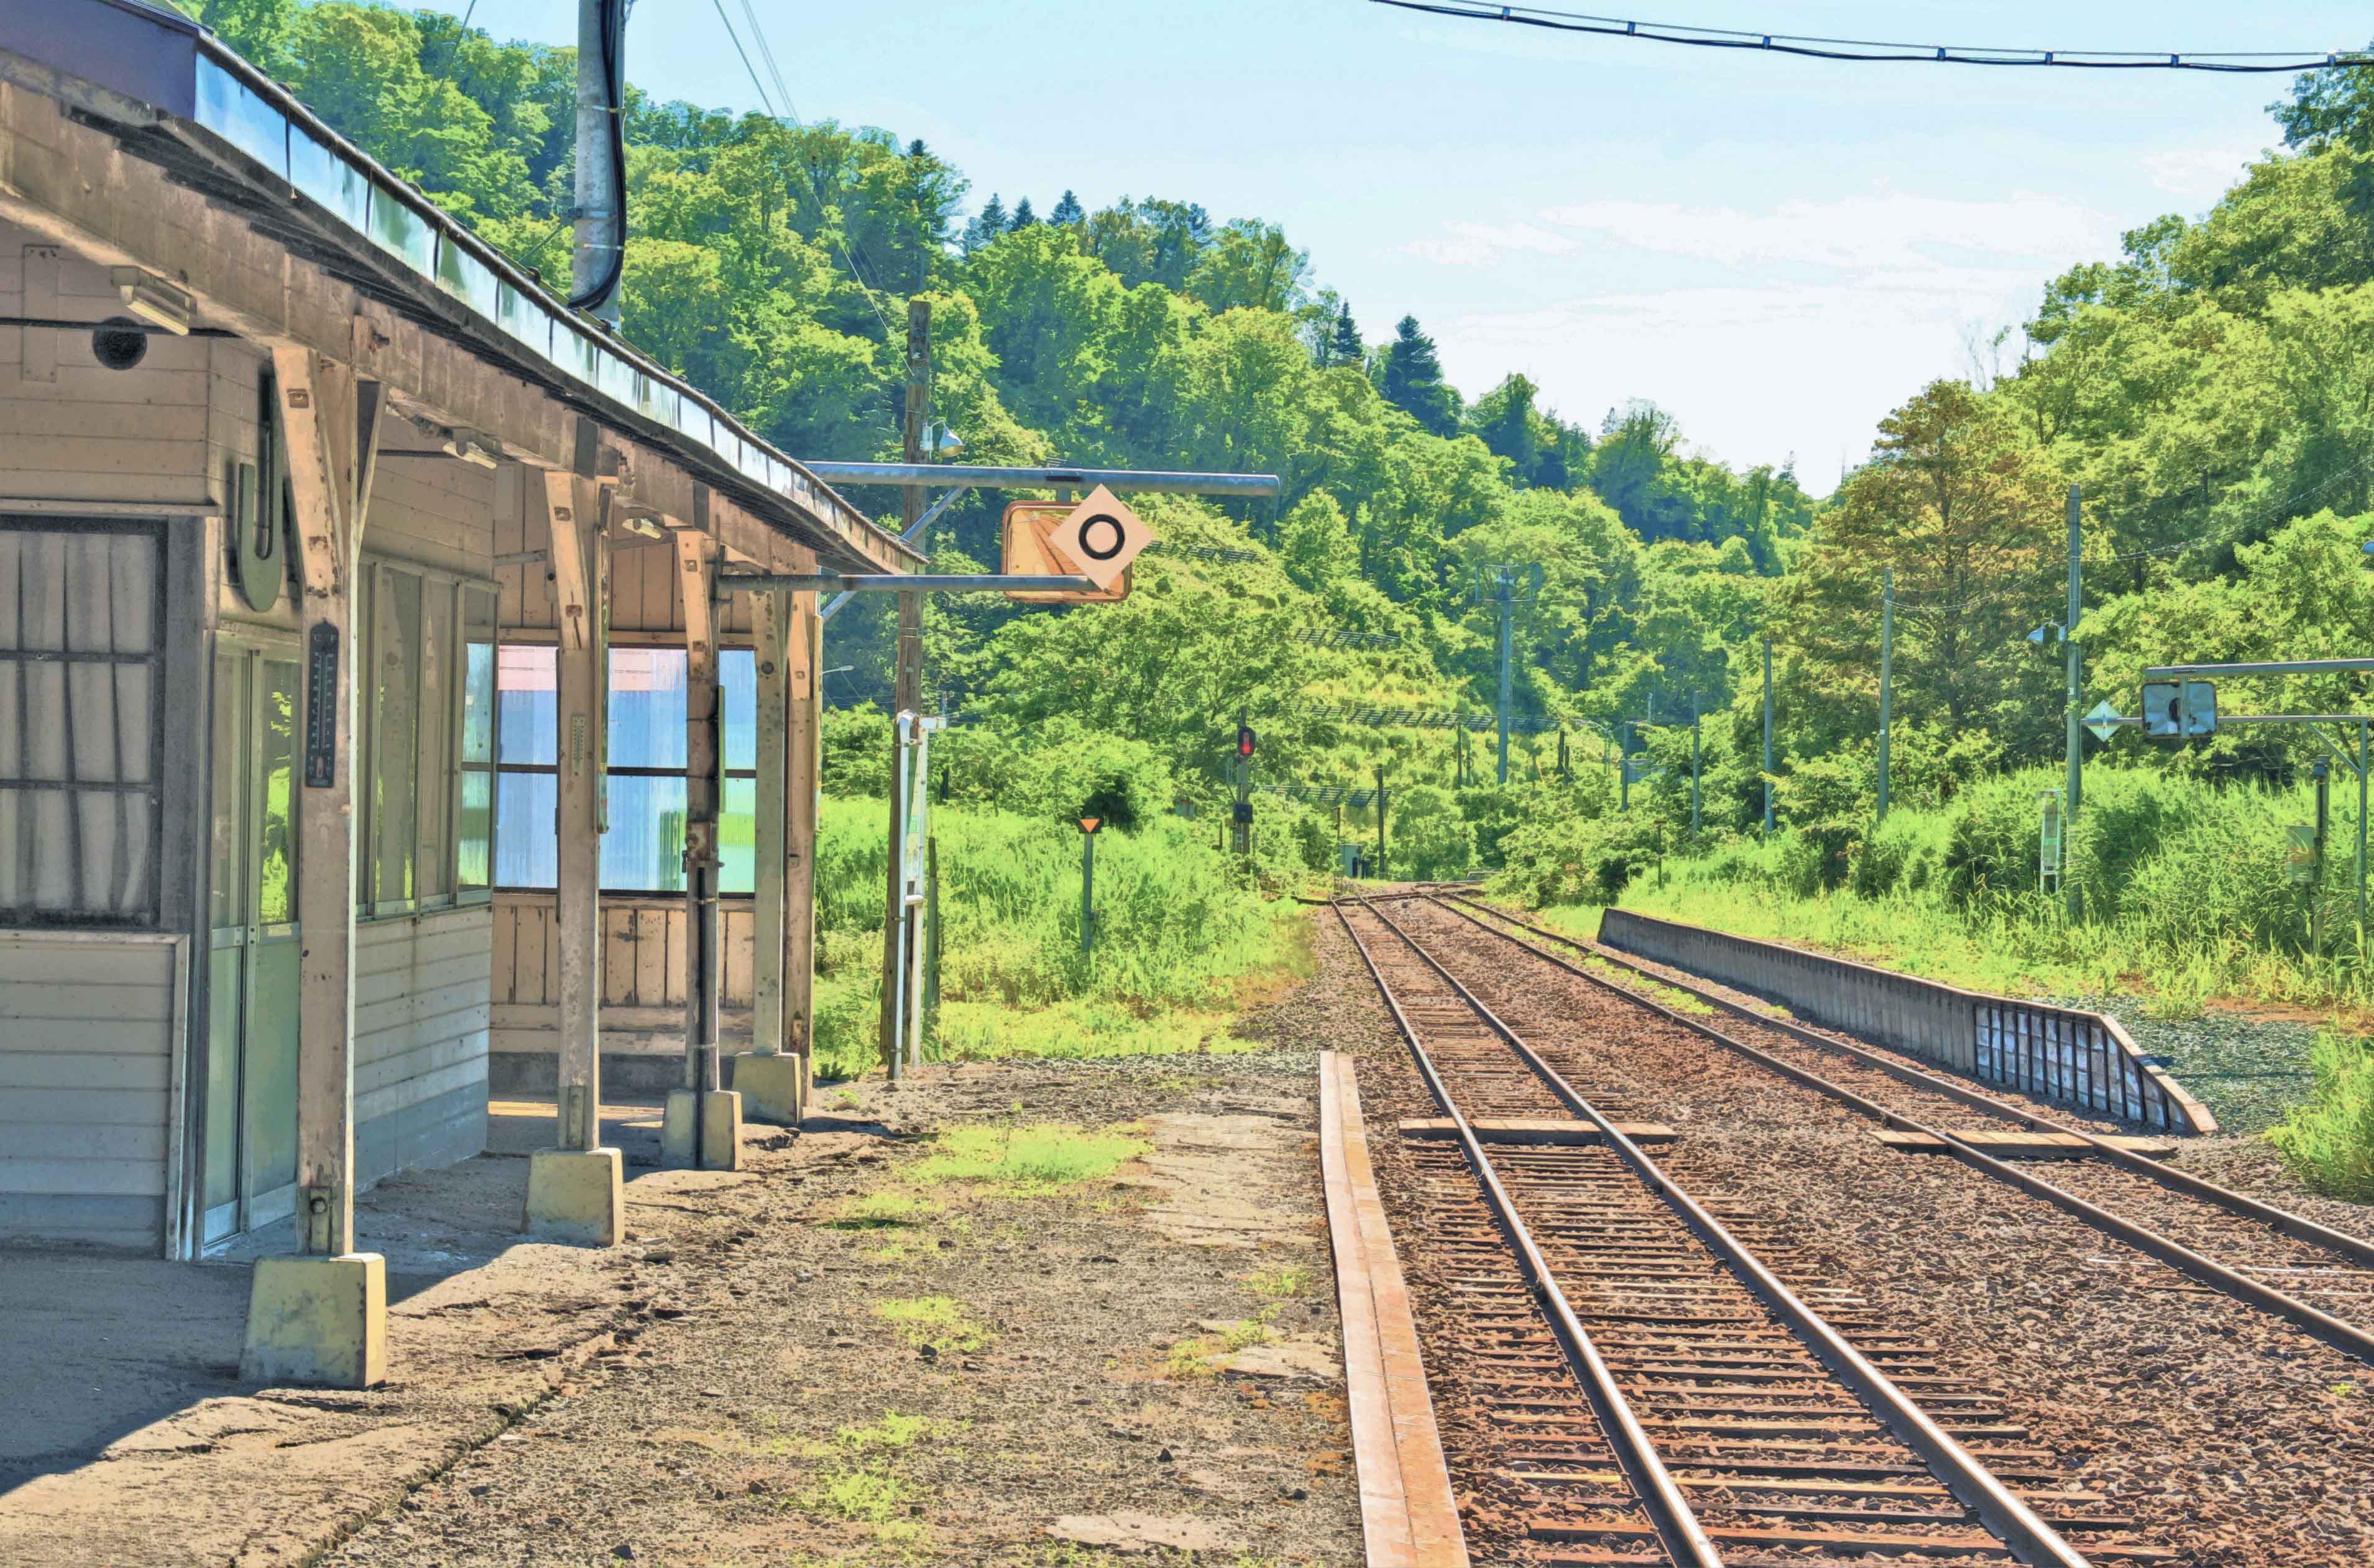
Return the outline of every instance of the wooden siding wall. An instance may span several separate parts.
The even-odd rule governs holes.
[[[682,633],[685,626],[680,578],[672,540],[626,535],[613,544],[610,629],[624,641],[652,642],[646,633]],[[499,556],[549,550],[549,530],[539,486],[524,482],[518,468],[507,468],[495,474],[493,552]],[[500,566],[496,574],[501,583],[500,623],[506,636],[523,631],[528,641],[553,631],[555,617],[548,563],[535,561]],[[751,623],[748,595],[735,595],[720,623],[728,645],[746,646]]]
[[[405,1168],[449,1164],[478,1153],[486,1147],[488,1054],[490,1042],[488,944],[494,918],[488,906],[362,923],[357,932],[355,1029],[356,1178],[367,1183]]]
[[[686,909],[682,897],[667,895],[605,895],[602,901],[604,1049],[636,1054],[676,1054],[683,1051]],[[552,899],[531,894],[498,894],[494,914],[494,1044],[498,1052],[548,1052],[556,1049],[559,965]],[[722,1044],[746,1046],[750,1038],[755,925],[750,907],[729,902],[723,914],[725,940]]]
[[[0,932],[0,1240],[82,1243],[159,1253],[165,1242],[169,1119],[176,1023],[176,946],[161,939],[19,931]]]
[[[100,366],[88,332],[0,327],[0,495],[131,502],[195,502],[208,497],[209,372],[215,340],[152,334],[142,364],[126,372]],[[41,245],[24,228],[0,222],[0,314],[94,322],[126,313],[108,272],[56,247]]]

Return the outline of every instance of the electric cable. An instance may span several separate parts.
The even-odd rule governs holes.
[[[601,37],[601,55],[611,156],[611,253],[601,281],[572,296],[568,302],[571,310],[586,310],[612,298],[622,277],[626,235],[626,190],[623,75],[620,69],[618,41],[624,20],[624,0],[602,0],[598,16]]]
[[[1633,20],[1582,13],[1486,3],[1482,0],[1370,0],[1370,4],[1463,19],[1497,21],[1551,30],[1593,34],[1703,48],[1754,51],[1849,63],[1921,63],[1998,66],[2130,70],[2151,69],[2243,74],[2273,74],[2374,64],[2374,55],[2359,51],[2166,51],[2053,50],[1962,45],[1934,45],[1769,32]]]
[[[742,0],[744,12],[751,26],[753,39],[775,82],[782,105],[780,111],[770,97],[722,0],[713,0],[715,8],[749,76],[761,104],[770,118],[787,123],[797,129],[805,129],[773,57],[762,26],[749,0]],[[868,284],[842,235],[836,230],[833,236],[835,249],[847,271],[865,298],[881,328],[886,345],[891,341],[891,325],[873,287]],[[820,217],[827,204],[815,170],[803,162],[812,195],[818,204]],[[864,255],[860,243],[857,253]]]

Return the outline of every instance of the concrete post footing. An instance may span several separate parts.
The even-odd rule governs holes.
[[[810,1089],[806,1071],[807,1059],[794,1053],[769,1053],[748,1052],[735,1056],[732,1081],[735,1092],[743,1095],[745,1118],[752,1121],[793,1128],[800,1126]]]
[[[583,1150],[551,1148],[532,1152],[523,1230],[536,1240],[605,1247],[616,1246],[623,1237],[623,1157],[616,1147]]]
[[[353,1253],[335,1256],[280,1255],[260,1258],[254,1265],[241,1378],[254,1383],[367,1389],[384,1382],[386,1375],[386,1288],[384,1258],[379,1254]]]
[[[744,1097],[737,1092],[677,1090],[667,1094],[662,1128],[662,1167],[673,1169],[738,1170]]]

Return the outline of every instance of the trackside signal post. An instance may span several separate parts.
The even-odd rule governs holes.
[[[934,591],[1003,591],[1020,603],[1077,603],[1118,601],[1129,592],[1130,567],[1153,536],[1107,486],[1161,492],[1271,498],[1282,488],[1275,475],[946,465],[920,462],[923,407],[917,379],[928,376],[927,322],[911,317],[907,461],[899,463],[838,462],[812,465],[808,471],[829,483],[895,485],[909,494],[901,509],[910,543],[957,493],[976,487],[1054,488],[1062,495],[1087,485],[1091,492],[1076,506],[1018,502],[1006,509],[1003,568],[998,574],[744,574],[730,579],[733,589],[840,595],[820,612],[820,620],[855,591],[899,591],[902,601],[897,694],[901,713],[915,714],[921,706],[920,594]],[[885,1065],[895,1076],[908,1064],[903,1018],[919,1012],[907,959],[894,948],[903,908],[903,814],[893,813],[886,906],[885,996],[879,1045]],[[911,685],[904,603],[911,597],[917,608]],[[927,510],[922,505],[923,490],[943,487],[950,494]]]
[[[2340,714],[2296,715],[2218,715],[2215,678],[2335,673],[2374,673],[2374,658],[2332,659],[2153,666],[2143,671],[2142,715],[2128,719],[2097,708],[2086,720],[2106,741],[2115,726],[2140,725],[2150,740],[2182,741],[2213,735],[2221,725],[2304,725],[2315,731],[2328,753],[2354,768],[2359,788],[2355,863],[2356,921],[2362,938],[2368,920],[2368,815],[2370,729],[2374,729],[2374,716]],[[2326,725],[2355,735],[2354,754],[2323,731]],[[2325,799],[2325,784],[2319,779],[2320,803]]]

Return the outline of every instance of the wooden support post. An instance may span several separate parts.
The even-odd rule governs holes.
[[[596,485],[587,478],[546,471],[544,481],[557,628],[557,919],[560,975],[557,1147],[587,1151],[599,1146],[601,942],[598,892],[601,823],[599,806],[604,713],[596,556],[601,548]]]
[[[670,1094],[663,1126],[663,1164],[680,1168],[733,1169],[738,1164],[740,1096],[722,1090],[719,1037],[723,945],[719,888],[719,832],[722,801],[722,700],[715,595],[718,549],[713,538],[688,528],[676,533],[688,652],[685,871],[688,919],[686,951],[686,1088]]]
[[[603,777],[606,765],[606,608],[608,593],[608,544],[603,529],[601,487],[591,475],[547,472],[543,476],[556,620],[556,921],[560,986],[556,1098],[558,1128],[555,1147],[531,1153],[524,1230],[541,1239],[614,1246],[623,1236],[623,1161],[620,1150],[601,1146],[600,1004],[603,986],[599,898]]]
[[[756,697],[754,930],[755,950],[753,982],[754,1049],[760,1054],[778,1054],[784,1039],[782,973],[785,949],[784,904],[789,669],[787,655],[791,616],[790,593],[774,591],[753,595],[752,611]]]
[[[385,1379],[385,1270],[381,1257],[353,1251],[353,1044],[356,877],[356,727],[355,586],[377,451],[380,388],[300,346],[274,347],[279,438],[287,454],[301,578],[306,648],[304,753],[296,812],[298,837],[296,902],[300,931],[297,1129],[297,1255],[260,1259],[253,1281],[241,1375],[257,1380],[368,1387]]]
[[[784,973],[787,1049],[798,1055],[803,1098],[813,1081],[814,958],[816,942],[815,860],[820,790],[822,626],[816,592],[794,593],[793,618],[786,647],[789,668],[785,848],[786,953]]]
[[[752,986],[754,1049],[736,1059],[733,1082],[750,1120],[796,1127],[802,1102],[799,1055],[787,1050],[785,969],[789,954],[786,888],[788,867],[788,741],[792,678],[790,647],[794,633],[793,595],[787,591],[756,592],[751,599],[756,697],[754,931]]]

